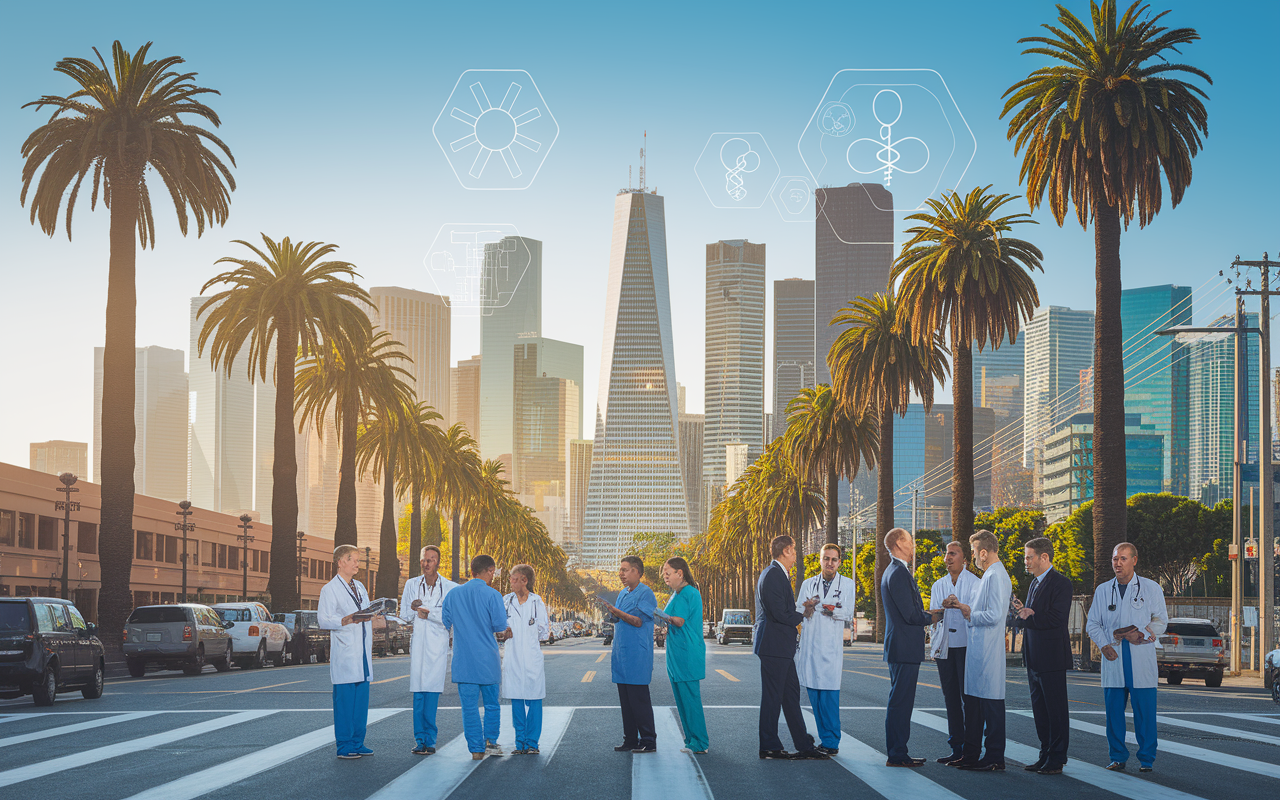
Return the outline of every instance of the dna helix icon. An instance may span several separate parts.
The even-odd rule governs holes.
[[[930,155],[928,145],[917,137],[893,138],[893,126],[902,118],[903,106],[901,95],[890,89],[883,89],[876,94],[872,103],[873,114],[880,127],[878,140],[864,137],[850,143],[846,156],[850,167],[859,174],[871,174],[883,170],[884,185],[889,186],[895,171],[905,174],[914,174],[920,172],[928,165]],[[901,164],[903,154],[898,148],[909,141],[923,148],[923,161],[913,169]],[[874,165],[865,156],[874,154]],[[864,169],[855,164],[855,160],[870,168]]]
[[[720,149],[720,158],[722,165],[726,170],[725,177],[725,192],[735,201],[742,201],[748,194],[742,174],[755,172],[762,162],[759,153],[753,150],[747,141],[738,136],[725,140]]]

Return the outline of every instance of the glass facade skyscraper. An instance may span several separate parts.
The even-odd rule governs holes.
[[[135,348],[135,401],[134,484],[136,493],[177,502],[187,498],[187,455],[189,386],[183,351],[155,346]],[[101,481],[103,348],[95,348],[93,472],[95,480]],[[75,473],[88,480],[87,470]]]
[[[1154,432],[1163,437],[1162,490],[1185,497],[1189,491],[1189,365],[1187,347],[1171,336],[1158,336],[1155,332],[1174,326],[1192,324],[1192,289],[1185,286],[1162,285],[1122,290],[1121,313],[1125,342],[1125,414],[1139,414],[1143,425],[1152,425]]]
[[[1042,306],[1025,328],[1024,361],[1025,384],[1023,418],[1023,440],[1024,466],[1034,469],[1037,465],[1037,454],[1042,452],[1043,440],[1059,422],[1079,409],[1081,372],[1092,368],[1093,356],[1094,312],[1055,306]]]
[[[1050,523],[1066,518],[1084,503],[1093,499],[1093,412],[1082,412],[1071,415],[1063,421],[1045,438],[1043,491],[1046,520]],[[1157,493],[1163,491],[1163,436],[1154,430],[1155,425],[1143,423],[1141,414],[1125,414],[1126,497],[1144,493]]]
[[[514,412],[512,472],[509,477],[516,494],[542,497],[549,494],[564,499],[569,441],[581,438],[579,425],[580,415],[583,347],[544,338],[515,345],[513,362]],[[554,360],[562,362],[558,370],[548,364]]]
[[[773,310],[773,391],[771,437],[779,435],[786,427],[786,405],[804,389],[815,387],[815,281],[792,278],[774,281]]]
[[[542,242],[524,237],[510,236],[485,245],[480,286],[481,300],[480,335],[481,339],[479,444],[481,456],[486,459],[501,459],[509,464],[513,450],[513,370],[514,346],[521,341],[540,338],[542,333]]]
[[[1213,334],[1213,339],[1206,338],[1188,345],[1190,351],[1189,446],[1189,473],[1190,497],[1208,505],[1233,497],[1233,451],[1235,400],[1235,336]],[[1244,366],[1248,373],[1245,381],[1247,401],[1241,417],[1241,439],[1246,442],[1245,462],[1257,464],[1258,460],[1259,377],[1258,337],[1248,333],[1243,338],[1247,342]],[[1234,316],[1222,316],[1209,324],[1213,327],[1234,328]],[[1258,313],[1245,314],[1245,327],[1258,327]]]

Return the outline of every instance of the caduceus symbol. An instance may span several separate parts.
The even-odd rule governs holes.
[[[725,190],[734,201],[740,201],[748,195],[741,174],[754,172],[759,168],[761,161],[759,155],[746,140],[739,137],[734,137],[725,141],[720,148],[720,159],[726,171],[725,175],[726,181]]]
[[[902,115],[903,106],[900,94],[890,89],[883,89],[876,94],[872,103],[872,111],[880,126],[879,139],[861,138],[853,141],[847,150],[847,160],[851,169],[860,174],[871,174],[883,170],[884,183],[888,187],[895,171],[907,174],[916,174],[928,165],[930,154],[927,144],[917,137],[894,138],[892,129]],[[918,143],[923,149],[923,159],[918,166],[910,168],[901,164],[902,154],[898,147],[908,142]],[[859,164],[871,167],[867,169],[860,168]]]

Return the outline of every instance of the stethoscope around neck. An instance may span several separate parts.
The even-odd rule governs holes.
[[[517,617],[524,619],[519,610],[520,604],[514,595],[508,598],[506,604],[508,618],[511,614],[512,608],[511,602],[516,599],[516,607],[515,609]],[[532,603],[533,598],[531,596],[527,602],[532,606],[532,614],[526,624],[531,627],[535,624],[537,617],[536,605]]]
[[[1133,577],[1135,585],[1134,589],[1135,593],[1130,602],[1134,608],[1140,608],[1144,605],[1145,600],[1142,596],[1142,592],[1140,578],[1135,574]],[[1118,592],[1118,578],[1113,578],[1111,592],[1112,593],[1111,602],[1108,606],[1108,611],[1115,612],[1119,604],[1118,600],[1123,599]]]

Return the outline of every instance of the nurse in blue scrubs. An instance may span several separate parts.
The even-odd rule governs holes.
[[[628,555],[622,558],[618,574],[624,586],[614,605],[598,600],[606,611],[617,618],[611,656],[612,678],[618,689],[624,728],[624,742],[614,750],[640,754],[656,752],[656,731],[649,687],[652,676],[654,649],[654,615],[657,605],[653,591],[641,581],[644,567],[640,557]]]

